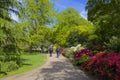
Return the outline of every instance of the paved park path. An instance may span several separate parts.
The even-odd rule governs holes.
[[[46,62],[43,66],[40,67],[25,73],[14,75],[16,76],[12,76],[0,79],[1,80],[94,80],[89,78],[91,77],[89,77],[82,71],[74,67],[69,60],[61,55],[59,58],[56,58],[56,54],[53,54],[52,58],[51,56],[50,58],[48,54],[47,53],[48,58]]]

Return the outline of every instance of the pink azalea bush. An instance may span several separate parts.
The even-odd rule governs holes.
[[[79,65],[83,62],[88,60],[90,57],[91,56],[93,56],[93,54],[89,49],[85,48],[83,49],[79,50],[81,51],[76,51],[73,55],[73,60],[74,58],[73,64],[78,65]]]
[[[120,80],[120,56],[117,55],[117,53],[111,52],[101,52],[92,57],[87,61],[82,63],[81,68],[80,66],[81,69],[89,71],[90,73],[99,75],[105,78],[105,80]]]
[[[76,51],[74,54],[73,58],[75,59],[79,58],[84,54],[88,55],[89,56],[93,56],[93,54],[89,49],[85,48],[83,49],[79,50],[81,51]]]

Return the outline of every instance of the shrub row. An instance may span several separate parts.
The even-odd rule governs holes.
[[[120,80],[120,57],[117,53],[111,52],[101,52],[92,57],[88,60],[82,63],[80,67],[82,70],[85,70],[91,73],[92,74],[96,75],[96,74],[102,77],[103,78],[105,79],[103,80]]]
[[[18,69],[20,67],[15,63],[17,62],[11,61],[9,62],[0,62],[0,66],[1,72],[8,72]]]

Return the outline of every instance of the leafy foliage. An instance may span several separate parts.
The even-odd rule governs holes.
[[[120,53],[120,48],[119,50],[120,44],[120,38],[114,37],[112,37],[109,41],[108,43],[105,43],[106,47],[109,51],[112,51]]]
[[[87,3],[86,9],[88,10],[88,20],[90,21],[95,25],[96,29],[95,33],[98,37],[97,36],[98,43],[97,43],[98,45],[100,41],[101,42],[100,45],[104,46],[104,42],[108,42],[111,37],[113,36],[120,37],[119,33],[120,29],[119,27],[120,23],[119,24],[120,18],[120,14],[119,16],[120,12],[120,7],[119,9],[120,5],[120,0],[88,0]]]
[[[9,61],[11,62],[2,62],[0,63],[1,67],[1,71],[4,72],[8,72],[18,69],[20,67],[13,61]]]
[[[50,36],[52,36],[52,33],[51,28],[45,26],[51,23],[52,22],[53,14],[54,14],[54,10],[52,9],[52,5],[49,0],[26,0],[24,2],[23,0],[24,7],[23,5],[24,9],[24,12],[20,14],[22,15],[21,19],[22,23],[25,23],[25,25],[23,25],[26,30],[26,35],[27,39],[26,39],[28,43],[30,50],[31,52],[31,50],[34,45],[39,46],[39,45],[43,45],[43,43],[47,43],[44,45],[48,45],[49,44],[51,40]]]
[[[19,1],[14,0],[10,1],[12,0],[1,0],[0,3],[1,4],[0,7],[0,18],[4,19],[8,21],[12,21],[12,20],[9,15],[11,11],[12,12],[16,14],[20,14],[19,13],[17,9],[21,9],[19,8],[21,4]],[[15,10],[15,8],[16,8],[16,9]]]
[[[62,46],[72,46],[77,44],[81,42],[85,42],[88,36],[88,34],[92,33],[89,31],[88,30],[92,29],[92,24],[90,23],[79,15],[79,12],[73,8],[66,8],[66,9],[62,11],[58,14],[59,16],[57,18],[56,23],[54,28],[55,28],[54,34],[55,40],[54,38],[54,43],[56,43]],[[87,30],[88,32],[86,35]]]
[[[72,58],[74,53],[73,51],[64,50],[66,51],[62,53],[63,55],[64,56],[68,58]]]

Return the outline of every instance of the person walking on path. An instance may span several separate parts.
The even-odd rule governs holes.
[[[60,54],[60,47],[59,45],[56,49],[57,58],[59,58]]]
[[[52,57],[53,49],[52,45],[51,45],[48,47],[48,51],[50,55],[50,57]]]

